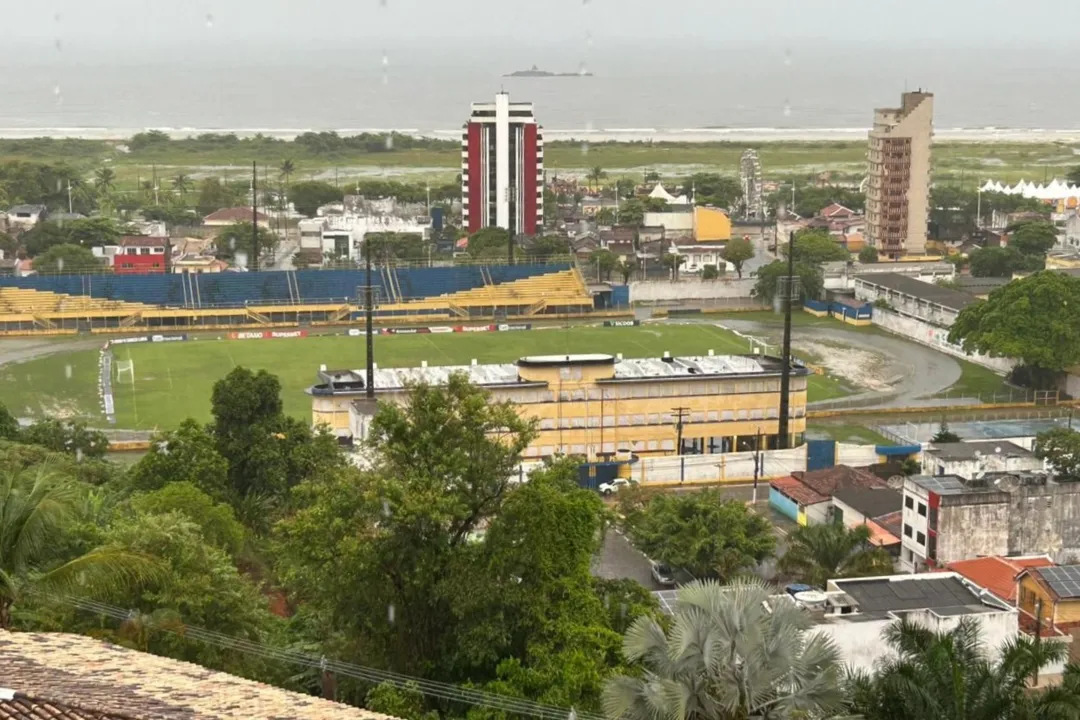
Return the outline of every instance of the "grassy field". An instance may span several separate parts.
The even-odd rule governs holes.
[[[135,385],[114,383],[118,427],[136,429],[171,428],[187,417],[209,420],[211,386],[236,365],[269,370],[280,377],[286,411],[299,418],[310,418],[310,402],[303,390],[314,382],[320,364],[333,368],[364,368],[365,362],[364,337],[324,336],[298,339],[232,341],[205,337],[185,343],[124,345],[114,347],[117,360],[135,360]],[[634,328],[579,327],[514,333],[424,335],[378,337],[375,350],[381,366],[414,366],[425,360],[432,364],[467,364],[474,358],[481,362],[513,361],[522,355],[605,351],[633,356],[657,356],[666,350],[676,355],[705,354],[711,349],[718,354],[749,352],[744,340],[714,326],[701,324]],[[97,350],[92,350],[45,358],[7,367],[0,374],[0,400],[19,415],[64,414],[100,421],[97,391]],[[844,385],[826,376],[812,376],[808,390],[811,401],[839,397],[850,392]]]
[[[21,160],[70,163],[90,174],[107,163],[116,170],[118,190],[136,188],[137,180],[149,178],[154,167],[159,177],[169,178],[182,173],[194,177],[247,175],[252,161],[271,169],[272,179],[283,158],[292,158],[296,167],[293,181],[316,178],[344,183],[351,178],[406,176],[415,181],[451,181],[460,170],[460,150],[452,145],[373,152],[357,149],[315,155],[293,142],[202,146],[180,140],[130,153],[117,152],[113,143],[92,140],[22,141],[0,139],[0,161]],[[580,174],[597,165],[607,170],[611,179],[622,176],[637,177],[648,167],[665,176],[684,175],[698,170],[737,175],[741,153],[748,147],[758,148],[765,176],[770,179],[807,178],[829,170],[839,179],[860,179],[865,173],[866,143],[861,141],[825,142],[606,143],[550,142],[545,145],[545,164],[549,174],[568,173]],[[1059,177],[1080,163],[1070,144],[1045,142],[941,142],[934,145],[934,173],[936,182],[973,188],[977,182],[990,178],[1011,182]]]

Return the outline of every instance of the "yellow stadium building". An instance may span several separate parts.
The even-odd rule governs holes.
[[[675,454],[681,419],[682,453],[697,454],[753,450],[760,433],[763,450],[777,447],[782,360],[768,356],[716,356],[632,358],[602,354],[528,356],[510,364],[375,369],[375,394],[379,401],[404,402],[410,385],[419,382],[443,384],[452,373],[464,373],[475,384],[487,390],[494,400],[514,402],[523,417],[536,420],[539,435],[525,452],[526,458],[537,459],[558,454],[584,455],[590,459],[627,451],[646,456]],[[312,398],[313,424],[329,426],[340,438],[364,439],[374,410],[365,400],[365,372],[361,370],[319,370],[319,382],[306,391]],[[790,440],[800,441],[805,428],[808,369],[795,360],[790,386]]]

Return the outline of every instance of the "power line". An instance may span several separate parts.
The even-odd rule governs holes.
[[[186,624],[170,625],[155,628],[182,638],[186,638],[264,658],[320,670],[376,684],[386,683],[400,689],[417,690],[426,696],[457,703],[486,707],[510,713],[548,720],[565,720],[572,717],[581,720],[605,720],[602,715],[539,703],[531,700],[486,692],[380,669],[333,660],[303,652],[279,648]],[[123,608],[85,598],[45,593],[35,593],[41,596],[72,607],[122,621],[133,620],[143,615],[137,611]]]

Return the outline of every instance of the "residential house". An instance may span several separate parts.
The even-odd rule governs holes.
[[[1046,554],[1057,562],[1080,553],[1080,524],[1074,520],[1080,515],[1080,483],[1058,482],[1051,476],[1039,473],[986,472],[974,477],[917,475],[905,479],[902,536],[901,567],[908,571],[919,571],[974,557]]]
[[[833,203],[819,211],[818,216],[827,220],[846,220],[855,217],[856,212],[838,203]]]
[[[0,717],[9,720],[39,720],[50,718],[69,720],[129,720],[133,718],[154,718],[158,720],[231,720],[235,718],[291,718],[297,720],[390,720],[388,716],[309,695],[286,690],[212,670],[191,663],[165,658],[74,634],[0,631]]]
[[[185,254],[175,258],[172,262],[172,272],[180,274],[184,273],[207,274],[224,272],[229,268],[229,264],[212,256],[195,254]]]
[[[1021,612],[957,573],[944,572],[916,575],[901,575],[828,581],[825,592],[813,594],[807,602],[799,602],[798,594],[794,601],[808,609],[815,623],[809,631],[832,640],[844,665],[854,670],[871,672],[894,651],[884,640],[885,631],[903,617],[932,632],[942,633],[955,629],[963,620],[974,624],[987,651],[993,660],[1005,644],[1017,639],[1021,631],[1020,618]],[[1040,683],[1054,681],[1064,670],[1064,661],[1041,668],[1038,679]]]
[[[1070,650],[1071,659],[1075,660],[1080,654],[1077,641],[1080,637],[1080,564],[1056,566],[1039,566],[1022,569],[1017,576],[1017,605],[1022,615],[1041,629],[1047,629],[1069,635],[1073,641],[1073,646]]]
[[[124,236],[119,241],[114,253],[107,252],[113,248],[104,248],[107,258],[111,253],[111,263],[115,274],[143,274],[166,273],[168,263],[167,254],[172,252],[169,237]]]
[[[833,497],[839,490],[850,489],[887,488],[886,483],[868,471],[843,465],[812,471],[797,471],[788,476],[774,479],[770,484],[769,503],[774,509],[801,525],[819,524],[831,521],[833,513]]]
[[[220,209],[203,218],[203,224],[208,227],[227,227],[239,222],[251,223],[253,219],[253,212],[251,207],[233,207]],[[269,216],[257,210],[254,215],[256,221],[259,226],[269,229]]]
[[[582,199],[581,204],[581,213],[583,217],[594,218],[602,209],[609,209],[617,212],[618,208],[618,203],[614,198],[598,197],[589,196]]]
[[[957,561],[946,564],[944,570],[957,573],[988,591],[1004,602],[1013,606],[1017,606],[1017,578],[1022,571],[1029,568],[1040,568],[1054,566],[1053,561],[1045,555],[1011,557],[991,556]]]
[[[894,534],[890,528],[892,516],[901,512],[903,500],[901,493],[888,487],[853,487],[836,490],[832,497],[831,518],[833,522],[841,523],[850,528],[865,526],[869,529],[872,543],[886,549],[899,557],[901,542],[898,533]]]
[[[1035,456],[1033,452],[1009,441],[985,441],[979,442],[937,443],[923,450],[923,469],[926,474],[939,475],[953,475],[965,478],[973,478],[987,472],[1029,473],[1044,471],[1044,462]]]
[[[14,229],[27,229],[35,226],[46,218],[48,214],[46,206],[39,204],[23,204],[11,207],[7,212],[7,218],[8,226]]]

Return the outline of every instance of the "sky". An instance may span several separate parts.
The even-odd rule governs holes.
[[[676,4],[650,0],[184,0],[178,3],[167,0],[0,0],[6,27],[5,40],[21,50],[53,50],[58,39],[64,52],[109,54],[128,48],[184,49],[188,54],[227,52],[231,45],[277,45],[283,49],[343,46],[372,41],[397,47],[412,44],[419,53],[445,44],[470,52],[478,46],[456,47],[461,41],[478,40],[503,45],[582,45],[590,35],[593,47],[635,44],[644,53],[662,53],[673,46],[664,43],[716,44],[799,43],[853,45],[902,43],[913,37],[920,43],[942,43],[1011,50],[1022,56],[1029,46],[1072,40],[1074,0],[748,0],[680,0]]]

